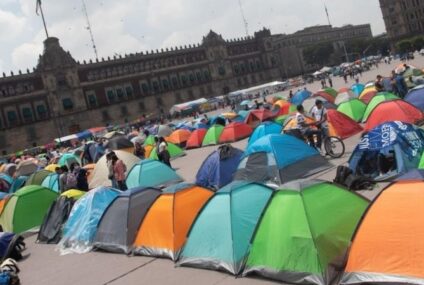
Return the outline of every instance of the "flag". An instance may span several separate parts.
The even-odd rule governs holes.
[[[36,14],[39,15],[39,11],[41,8],[41,0],[36,0]]]

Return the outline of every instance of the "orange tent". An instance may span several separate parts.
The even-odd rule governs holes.
[[[183,129],[179,129],[179,130],[174,131],[171,135],[166,138],[166,141],[180,146],[185,145],[187,141],[190,137],[191,136],[191,132],[187,130]]]
[[[359,227],[353,241],[344,275],[341,284],[377,283],[408,284],[424,284],[424,214],[423,210],[424,200],[424,181],[402,181],[388,186],[377,198],[370,207]]]
[[[146,158],[150,157],[150,155],[154,148],[154,146],[150,145],[146,145],[145,147],[144,145],[145,152],[145,156]]]
[[[143,255],[152,256],[168,257],[175,261],[180,250],[185,242],[187,234],[195,218],[200,210],[213,194],[211,190],[184,183],[181,183],[165,189],[163,193],[154,203],[149,210],[141,224],[136,237],[134,245],[134,253]]]
[[[260,109],[258,110],[254,110],[250,111],[248,116],[246,117],[245,122],[245,123],[249,125],[253,128],[257,127],[260,123],[267,120],[271,119],[276,116],[275,115],[272,111],[264,109]]]

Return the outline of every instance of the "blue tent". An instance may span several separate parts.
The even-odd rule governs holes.
[[[360,97],[359,96],[363,91],[365,89],[365,85],[358,83],[354,84],[351,87],[352,92],[353,92],[356,97]]]
[[[414,88],[409,91],[405,98],[405,102],[406,101],[418,108],[422,111],[424,111],[424,85],[420,85],[420,86]]]
[[[234,180],[242,180],[268,183],[276,187],[289,181],[304,178],[329,168],[331,165],[313,148],[308,145],[303,141],[298,139],[293,136],[287,135],[271,134],[263,137],[248,147],[240,163]]]
[[[241,111],[238,111],[238,115],[244,119],[249,115],[250,111],[243,110],[239,110]]]
[[[16,178],[15,178],[13,182],[10,187],[9,192],[10,193],[14,193],[18,190],[24,186],[28,178],[27,176],[20,176]]]
[[[313,94],[309,91],[307,90],[301,90],[297,92],[296,92],[291,100],[291,103],[295,105],[299,105],[303,103],[303,101],[310,97]]]
[[[54,191],[58,193],[59,191],[59,175],[56,173],[52,173],[45,177],[41,184],[41,186],[45,187]]]
[[[168,166],[156,160],[146,159],[141,161],[134,165],[128,173],[126,180],[127,188],[146,187],[164,187],[183,181],[183,179],[172,169]]]
[[[90,251],[92,247],[92,243],[95,236],[100,219],[107,208],[113,201],[119,195],[120,191],[111,188],[103,187],[99,187],[88,192],[75,203],[63,230],[63,236],[59,244],[59,248],[63,254],[75,252],[78,253],[84,253]]]
[[[422,169],[413,169],[408,172],[395,179],[395,181],[424,181],[424,170]]]
[[[349,166],[354,173],[358,175],[368,176],[378,181],[384,181],[392,179],[413,169],[418,167],[424,148],[424,131],[412,125],[397,121],[395,122],[388,122],[378,126],[363,136],[353,152],[349,160]]]
[[[196,184],[203,187],[210,188],[218,189],[223,187],[231,182],[236,171],[239,163],[243,154],[241,150],[234,148],[229,145],[223,145],[209,155],[202,164],[197,173],[196,178]]]
[[[253,235],[254,231],[267,204],[273,193],[272,189],[260,184],[235,181],[218,191],[207,203],[197,217],[188,235],[187,241],[180,255],[178,264],[184,266],[190,266],[209,269],[224,270],[233,274],[239,274],[243,267],[249,248],[249,243]]]
[[[266,122],[261,123],[254,131],[250,137],[248,143],[248,147],[252,145],[254,143],[259,139],[269,134],[281,134],[282,130],[282,125],[279,124],[274,122],[268,121],[264,121]]]

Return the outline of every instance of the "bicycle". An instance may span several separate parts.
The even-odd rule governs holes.
[[[326,154],[335,159],[339,158],[343,156],[345,152],[345,145],[343,141],[339,138],[334,136],[323,135],[322,140]],[[312,145],[311,144],[308,138],[304,137],[298,129],[292,129],[284,132],[287,134],[292,135],[300,139],[305,141],[308,145]],[[313,147],[315,147],[317,141],[316,134],[313,139],[315,143],[314,143]]]

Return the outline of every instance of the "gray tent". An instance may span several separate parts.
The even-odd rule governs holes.
[[[151,206],[160,195],[161,191],[154,188],[136,188],[121,193],[111,204],[102,216],[94,241],[94,247],[105,251],[130,253],[139,227],[144,217]]]

